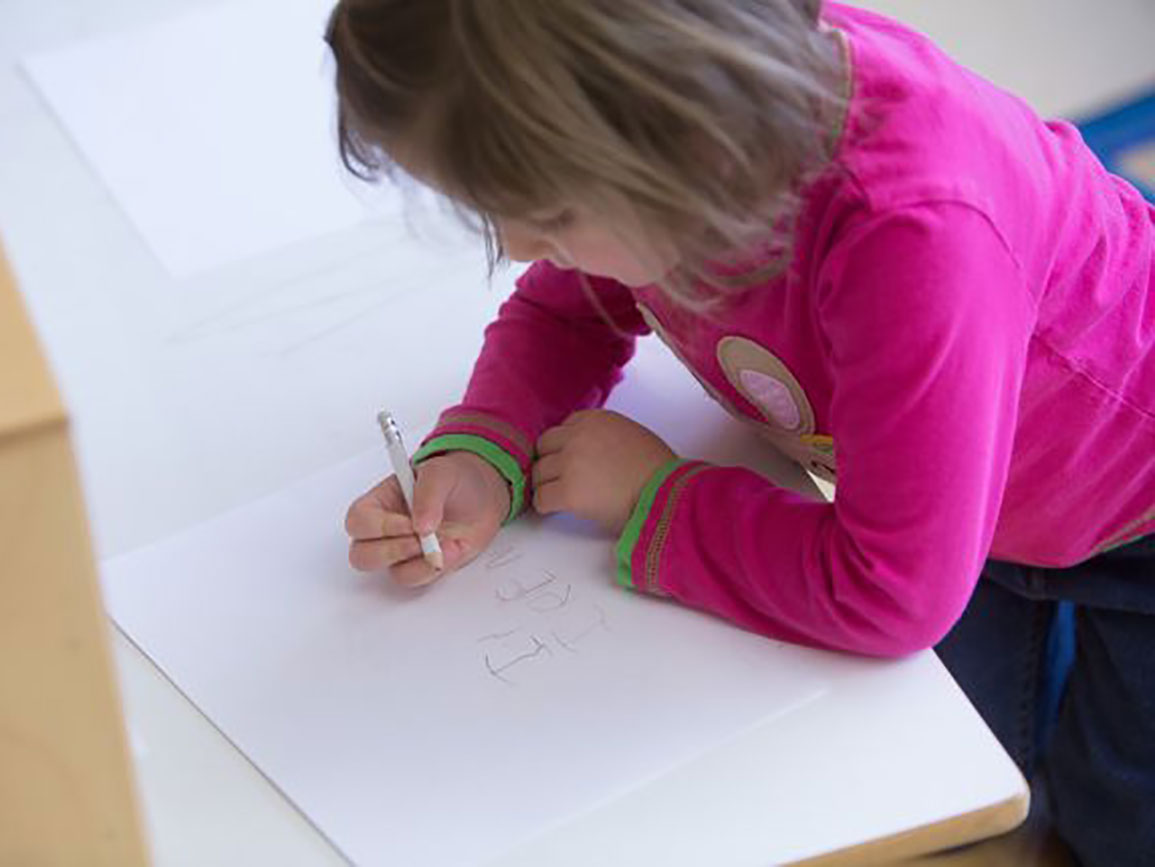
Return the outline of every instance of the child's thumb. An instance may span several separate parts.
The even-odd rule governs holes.
[[[420,535],[434,532],[441,526],[446,501],[453,487],[453,475],[442,462],[434,460],[421,465],[417,469],[412,518],[415,531]]]

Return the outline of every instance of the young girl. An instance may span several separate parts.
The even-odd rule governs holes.
[[[935,646],[1027,775],[1035,769],[1034,716],[1046,633],[1058,598],[1077,602],[1077,656],[1043,770],[1057,828],[1087,865],[1140,865],[1155,852],[1155,316],[1155,211],[1125,181],[1106,173],[1067,123],[1040,121],[1025,104],[955,64],[922,37],[873,13],[801,0],[340,0],[327,35],[337,62],[340,143],[347,166],[367,178],[396,168],[438,189],[479,222],[497,255],[531,263],[490,329],[462,404],[447,410],[422,450],[412,521],[391,478],[352,504],[347,520],[353,566],[417,585],[434,579],[414,533],[438,532],[449,572],[476,556],[522,509],[575,512],[616,532],[617,579],[624,587],[674,598],[776,639],[889,657]],[[677,457],[658,436],[624,417],[597,409],[618,380],[638,335],[655,332],[729,412],[758,426],[770,444],[838,486],[833,504],[811,502],[746,470]]]

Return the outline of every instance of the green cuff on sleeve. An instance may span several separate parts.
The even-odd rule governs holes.
[[[448,434],[435,437],[424,444],[412,457],[414,465],[434,455],[450,451],[467,451],[475,454],[486,460],[503,476],[510,486],[510,509],[504,523],[508,524],[522,512],[526,483],[525,475],[516,459],[504,449],[484,437],[472,434]]]
[[[616,581],[622,588],[639,589],[633,580],[632,569],[633,554],[662,485],[681,467],[691,461],[676,457],[663,465],[653,474],[641,493],[631,515],[620,536],[616,547],[617,567]]]

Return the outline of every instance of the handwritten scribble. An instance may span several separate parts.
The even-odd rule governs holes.
[[[344,254],[339,260],[322,263],[285,279],[274,279],[238,298],[231,299],[215,311],[171,332],[167,337],[169,344],[193,343],[242,331],[282,319],[297,318],[305,333],[289,340],[286,351],[311,342],[361,318],[367,313],[393,300],[395,293],[383,291],[385,270],[381,265],[382,252],[377,246],[357,252]],[[354,309],[344,315],[336,325],[330,324],[317,328],[315,315],[325,308],[347,305],[352,300]],[[335,289],[334,283],[354,275],[353,285]]]
[[[532,649],[519,654],[500,665],[495,665],[492,656],[487,652],[484,657],[485,665],[492,676],[513,686],[513,682],[504,676],[504,672],[523,662],[537,658],[542,652],[552,656],[552,649],[534,634],[528,636],[532,644]]]
[[[507,546],[496,551],[487,558],[485,566],[487,571],[506,567],[521,559],[522,554],[511,546]]]
[[[580,655],[582,647],[598,632],[609,632],[608,617],[601,606],[583,600],[574,585],[549,569],[530,569],[503,578],[493,590],[493,598],[503,618],[513,617],[506,627],[478,637],[477,643],[485,646],[482,661],[489,675],[509,686],[516,686],[528,676],[548,669],[548,660],[555,656],[555,651],[570,655]],[[486,560],[486,570],[509,569],[522,559],[522,553],[511,546],[494,552]]]
[[[520,579],[515,578],[511,579],[495,590],[495,595],[501,602],[512,602],[522,600],[556,580],[552,574],[547,572],[541,580],[528,586],[522,583]]]
[[[477,641],[478,643],[505,638],[514,634],[519,631],[517,627],[503,632],[493,633],[480,637]]]
[[[587,619],[582,627],[576,630],[567,630],[564,637],[555,630],[550,632],[558,643],[566,649],[576,653],[575,645],[591,634],[600,629],[608,632],[605,612],[601,607],[595,604],[590,606],[593,610],[595,615],[592,620]]]
[[[559,609],[565,606],[570,600],[572,593],[572,585],[566,584],[564,594],[551,590],[538,594],[527,600],[528,607],[535,612],[542,613]]]

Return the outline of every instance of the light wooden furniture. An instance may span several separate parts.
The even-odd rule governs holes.
[[[1075,867],[1075,862],[1069,850],[1044,821],[1031,817],[1022,825],[1010,832],[972,845],[911,859],[894,862],[893,867]]]
[[[0,255],[0,865],[70,865],[132,867],[149,863],[139,820],[125,734],[79,484],[69,438],[68,419],[40,353],[6,262]]]
[[[940,857],[945,857],[941,867],[950,867],[955,864],[950,855],[932,854],[909,860],[911,853],[928,852],[946,847],[961,847],[990,838],[1001,840],[1024,821],[1029,805],[1029,799],[1026,795],[1012,798],[976,812],[955,817],[936,824],[913,829],[907,832],[797,863],[796,867],[852,867],[872,865],[891,865],[899,867],[937,867]],[[958,867],[982,864],[992,865],[999,862],[964,860],[957,861]],[[986,842],[958,851],[963,852],[984,847]],[[1028,867],[1028,862],[1022,862],[1020,867]],[[1037,867],[1051,867],[1040,863]]]

